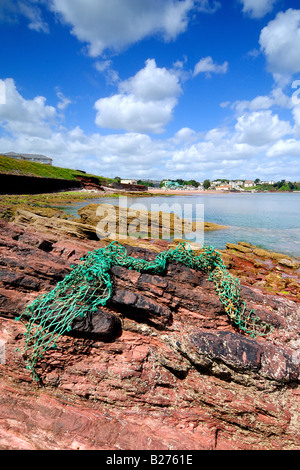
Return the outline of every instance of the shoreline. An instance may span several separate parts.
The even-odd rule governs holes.
[[[222,197],[217,196],[220,191],[210,190],[172,190],[157,188],[149,188],[149,192],[145,192],[141,193],[137,192],[133,193],[107,192],[103,191],[87,190],[53,193],[22,195],[0,195],[0,218],[9,221],[13,221],[19,208],[48,218],[57,217],[64,219],[69,219],[76,218],[76,214],[71,216],[65,211],[63,206],[68,207],[75,206],[79,203],[84,206],[95,202],[99,197],[105,204],[108,197],[112,199],[111,204],[118,204],[118,198],[124,196],[136,198],[150,198],[162,197],[167,202],[170,196],[170,204],[172,204],[171,198],[178,197],[191,197],[190,201],[197,200],[202,195],[206,196],[217,195],[213,199],[228,200]],[[242,234],[239,238],[255,245],[262,246],[266,249],[280,251],[286,254],[299,259],[299,255],[298,246],[291,247],[265,244],[258,240],[257,237],[244,239]],[[219,249],[223,249],[227,241],[235,243],[239,240],[236,236],[233,239],[230,233],[224,233],[224,240],[219,241],[221,236],[212,239],[211,243]],[[227,223],[221,228],[227,232],[230,228],[231,224]],[[205,203],[205,199],[201,202]]]

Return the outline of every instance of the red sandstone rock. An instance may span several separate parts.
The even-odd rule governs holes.
[[[52,289],[88,251],[101,246],[100,242],[61,240],[57,242],[51,236],[0,222],[0,413],[1,417],[0,449],[71,449],[124,450],[281,449],[298,449],[300,445],[299,420],[299,344],[300,308],[298,303],[276,295],[268,295],[248,284],[242,286],[242,296],[261,318],[273,324],[274,330],[268,337],[252,338],[240,332],[229,320],[211,283],[205,274],[172,263],[164,276],[151,275],[115,266],[112,271],[114,289],[112,298],[96,315],[74,325],[73,331],[57,339],[57,347],[46,352],[37,369],[41,382],[36,384],[32,379],[23,354],[25,326],[14,320],[35,297]],[[130,254],[152,260],[156,253],[139,248],[127,247]],[[167,245],[161,242],[161,250]]]

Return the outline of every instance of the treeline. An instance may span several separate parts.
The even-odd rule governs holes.
[[[172,180],[173,181],[177,183],[181,186],[188,186],[199,187],[201,183],[200,183],[193,179],[189,180],[185,180],[178,178],[180,179]],[[164,181],[161,181],[159,187],[163,187],[164,185]]]
[[[276,182],[273,184],[265,184],[267,183],[262,184],[259,182],[257,182],[256,187],[256,189],[265,190],[285,191],[289,191],[300,190],[300,183],[298,182],[292,182],[288,181],[288,182],[283,179],[283,180]]]
[[[137,183],[139,185],[143,185],[149,187],[154,187],[154,184],[153,183],[148,181],[138,180]]]

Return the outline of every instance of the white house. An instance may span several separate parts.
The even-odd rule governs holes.
[[[137,181],[132,179],[121,179],[121,183],[124,184],[137,184]]]
[[[250,180],[246,180],[244,184],[244,187],[250,187],[254,186],[254,181]]]
[[[235,189],[238,190],[240,189],[240,185],[236,182],[234,181],[230,181],[229,186],[231,189]]]

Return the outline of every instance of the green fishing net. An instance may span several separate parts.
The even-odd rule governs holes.
[[[125,247],[113,241],[110,245],[90,252],[85,257],[81,259],[82,263],[72,267],[72,271],[51,291],[38,297],[27,307],[22,315],[15,319],[22,321],[26,325],[25,340],[25,353],[28,359],[28,367],[36,378],[35,369],[37,364],[42,358],[46,350],[56,347],[56,340],[62,335],[71,331],[74,320],[79,317],[83,318],[89,313],[96,312],[99,307],[106,304],[112,293],[111,270],[113,266],[122,266],[143,273],[147,272],[162,275],[166,270],[168,263],[180,263],[193,269],[209,274],[209,280],[213,282],[217,293],[224,308],[231,321],[240,329],[253,337],[268,334],[271,329],[270,325],[258,318],[253,310],[247,311],[246,305],[240,297],[240,281],[229,274],[220,254],[212,247],[204,247],[200,250],[195,251],[190,248],[189,244],[181,243],[175,248],[159,253],[153,261],[148,261],[128,255]]]

